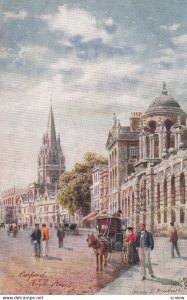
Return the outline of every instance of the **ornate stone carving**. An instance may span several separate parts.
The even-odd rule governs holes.
[[[113,113],[113,128],[116,128],[117,127],[117,123],[118,121],[115,113]]]
[[[162,171],[158,173],[158,181],[159,183],[163,183],[164,177],[164,171]]]
[[[184,160],[182,165],[183,167],[183,169],[187,169],[187,160]]]
[[[171,167],[167,168],[165,172],[166,176],[166,178],[168,178],[172,176]]]
[[[173,168],[174,172],[174,174],[175,176],[180,175],[181,171],[181,163],[180,162],[176,164],[175,164]]]

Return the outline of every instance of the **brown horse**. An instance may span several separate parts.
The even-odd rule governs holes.
[[[93,234],[89,235],[88,233],[87,244],[88,242],[88,247],[92,247],[96,256],[96,260],[97,266],[96,270],[98,271],[99,269],[99,260],[100,262],[100,271],[104,270],[103,269],[103,256],[105,260],[104,266],[106,266],[107,262],[108,250],[108,246],[106,242],[102,241]]]

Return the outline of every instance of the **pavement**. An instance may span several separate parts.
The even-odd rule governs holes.
[[[139,295],[154,294],[171,295],[175,294],[180,295],[187,295],[187,240],[179,240],[178,244],[180,249],[181,257],[171,258],[170,247],[172,246],[169,242],[168,238],[157,237],[159,238],[155,238],[155,249],[151,253],[151,260],[155,278],[151,278],[147,271],[146,280],[142,281],[142,278],[140,270],[140,265],[138,264],[130,268],[111,283],[106,287],[100,290],[97,294],[100,295],[133,295],[131,294]]]

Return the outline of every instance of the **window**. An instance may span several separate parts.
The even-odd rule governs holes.
[[[132,147],[129,147],[129,154],[130,158],[137,158],[138,154],[138,148],[134,146],[130,146]]]

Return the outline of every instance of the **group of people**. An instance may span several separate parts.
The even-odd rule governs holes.
[[[9,237],[10,235],[10,233],[12,233],[14,238],[18,235],[18,227],[17,226],[9,225],[8,230],[7,228],[7,233]]]
[[[146,280],[146,266],[148,269],[149,273],[153,279],[155,276],[152,267],[150,258],[150,254],[151,252],[154,248],[154,241],[152,233],[146,230],[145,225],[143,223],[139,225],[139,230],[136,235],[133,232],[133,227],[128,227],[128,234],[125,240],[128,244],[128,262],[131,263],[135,263],[139,261],[140,261],[141,269],[142,280]],[[169,236],[171,244],[171,258],[175,258],[174,252],[174,248],[179,258],[180,256],[180,252],[178,246],[178,237],[177,230],[174,225],[174,221],[170,223]]]
[[[46,225],[47,224],[42,224],[42,229],[39,228],[39,224],[35,224],[35,228],[31,234],[31,242],[34,246],[34,250],[35,256],[41,257],[41,250],[42,252],[42,257],[48,257],[49,251],[49,230]],[[57,235],[59,243],[59,248],[63,247],[63,240],[65,236],[65,231],[64,226],[60,224],[57,229]]]

